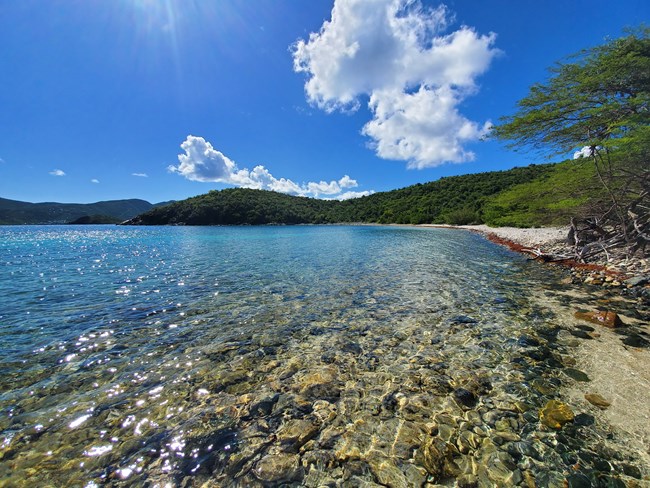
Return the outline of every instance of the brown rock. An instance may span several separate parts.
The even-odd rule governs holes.
[[[278,453],[274,455],[270,454],[265,456],[258,462],[253,472],[258,479],[264,482],[278,482],[282,481],[286,482],[295,481],[301,477],[301,470],[299,466],[300,457],[296,454],[290,454]]]
[[[421,457],[420,461],[429,474],[436,480],[440,479],[446,472],[445,468],[452,456],[452,449],[450,444],[438,438],[433,437],[426,440],[420,450]]]
[[[605,409],[611,405],[611,402],[610,402],[600,395],[598,394],[585,394],[585,399],[594,405],[601,409]]]
[[[548,427],[555,429],[561,429],[563,425],[574,420],[574,414],[568,405],[565,404],[556,400],[551,400],[539,411],[539,417],[541,422]]]
[[[592,323],[598,324],[610,328],[616,328],[622,326],[623,324],[620,318],[616,313],[608,311],[595,311],[593,312],[575,312],[574,316],[578,319]]]
[[[314,437],[315,437],[319,430],[319,427],[314,423],[306,419],[292,419],[285,422],[280,428],[277,433],[277,438],[280,443],[286,445],[290,451],[295,452],[302,446]]]

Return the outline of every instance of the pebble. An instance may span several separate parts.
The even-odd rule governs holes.
[[[276,453],[278,454],[269,454],[263,457],[257,464],[253,471],[254,475],[262,482],[288,482],[295,481],[299,479],[302,471],[299,465],[300,457],[296,454]]]
[[[572,368],[565,368],[561,371],[565,374],[576,381],[581,382],[587,382],[591,381],[587,374],[579,370]]]
[[[584,395],[585,399],[594,405],[601,409],[605,409],[611,405],[611,403],[599,394],[589,393]]]
[[[539,411],[539,419],[544,425],[553,429],[561,429],[565,424],[574,420],[575,416],[570,407],[566,404],[556,400],[551,400]]]
[[[601,325],[610,328],[614,328],[621,327],[623,324],[620,318],[616,313],[609,311],[601,311],[583,312],[577,311],[574,315],[577,319]]]

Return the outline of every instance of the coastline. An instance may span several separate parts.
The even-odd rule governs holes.
[[[570,269],[571,276],[566,282],[570,289],[563,292],[565,315],[558,320],[563,341],[575,349],[575,368],[587,374],[589,380],[572,382],[566,389],[564,396],[571,405],[611,427],[611,433],[623,450],[635,450],[646,466],[650,466],[650,353],[650,326],[648,322],[648,303],[650,284],[638,279],[650,276],[650,267],[645,259],[629,261],[619,255],[610,260],[601,259],[588,264],[565,261],[557,263]],[[566,242],[569,227],[537,228],[523,229],[506,227],[494,228],[483,225],[450,226],[430,224],[422,226],[467,230],[481,234],[489,240],[517,252],[530,255],[530,250],[538,249],[545,252],[570,253],[571,249]],[[623,326],[614,328],[587,322],[576,317],[575,313],[586,308],[592,311],[612,311],[620,317]],[[606,407],[591,404],[586,397],[594,394],[599,395],[611,404]],[[642,339],[639,348],[621,341],[626,332]],[[648,478],[643,478],[638,486],[650,486]]]
[[[509,248],[514,251],[537,258],[536,251],[552,254],[571,255],[573,250],[567,241],[570,226],[556,227],[526,228],[504,227],[490,227],[486,225],[466,225],[422,224],[421,227],[460,229],[468,230],[482,235],[491,241]],[[650,260],[641,258],[629,260],[619,254],[611,254],[608,259],[603,255],[586,263],[579,263],[570,259],[549,263],[566,266],[574,270],[578,278],[582,277],[587,284],[602,284],[606,286],[626,286],[630,284],[623,281],[632,278],[647,277],[650,283]],[[637,283],[638,279],[632,283],[643,285],[647,283]],[[605,279],[608,275],[612,279]]]

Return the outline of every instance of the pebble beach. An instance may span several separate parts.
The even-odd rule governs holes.
[[[566,303],[594,310],[607,310],[618,314],[624,327],[633,327],[642,341],[629,345],[621,343],[621,327],[610,328],[593,324],[589,327],[585,321],[578,320],[582,332],[577,340],[569,341],[577,346],[576,367],[588,374],[588,381],[578,381],[568,389],[567,394],[572,401],[586,406],[594,395],[607,400],[598,407],[598,416],[616,431],[622,432],[631,444],[635,445],[646,461],[650,461],[650,352],[647,341],[650,337],[648,318],[650,271],[648,260],[640,258],[629,260],[617,255],[608,260],[603,257],[584,269],[569,266],[567,281],[581,286],[567,294]],[[494,228],[483,225],[457,226],[489,237],[494,237],[527,248],[562,254],[571,254],[571,248],[565,243],[570,227],[528,228],[500,227]],[[589,303],[589,297],[595,300]]]

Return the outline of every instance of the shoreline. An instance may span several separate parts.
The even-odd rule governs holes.
[[[459,229],[467,230],[482,235],[490,241],[508,248],[513,251],[529,256],[533,259],[540,259],[538,252],[571,255],[573,249],[566,242],[570,226],[558,227],[525,228],[505,227],[490,227],[484,224],[478,225],[421,224],[420,227]],[[609,260],[602,256],[587,263],[580,263],[572,259],[553,261],[544,261],[550,264],[563,266],[575,271],[584,278],[586,284],[603,284],[597,277],[611,277],[605,281],[610,286],[619,286],[631,284],[623,282],[632,278],[647,277],[649,283],[636,283],[641,285],[650,283],[650,259],[638,258],[628,260],[624,256],[614,255]]]
[[[584,264],[569,260],[547,263],[570,269],[571,277],[565,284],[574,285],[560,295],[567,300],[563,307],[567,313],[558,320],[564,342],[575,349],[575,368],[585,373],[589,380],[573,382],[565,387],[564,398],[579,411],[587,413],[610,427],[613,435],[623,450],[634,449],[646,466],[650,466],[650,352],[647,344],[650,339],[647,308],[650,286],[647,282],[632,283],[640,277],[649,277],[650,271],[647,260],[638,258],[634,263],[619,257],[609,261],[601,259],[592,263]],[[421,226],[467,230],[480,234],[490,241],[535,259],[530,250],[539,249],[548,252],[570,253],[571,249],[566,242],[569,227],[523,229],[503,227],[493,228],[483,225],[454,226],[429,224]],[[610,329],[603,324],[588,323],[574,315],[585,308],[612,311],[622,319],[622,326]],[[620,341],[626,332],[644,339],[638,348]],[[586,397],[596,394],[611,404],[606,407],[591,404]],[[639,482],[646,486],[649,477],[643,477]]]

